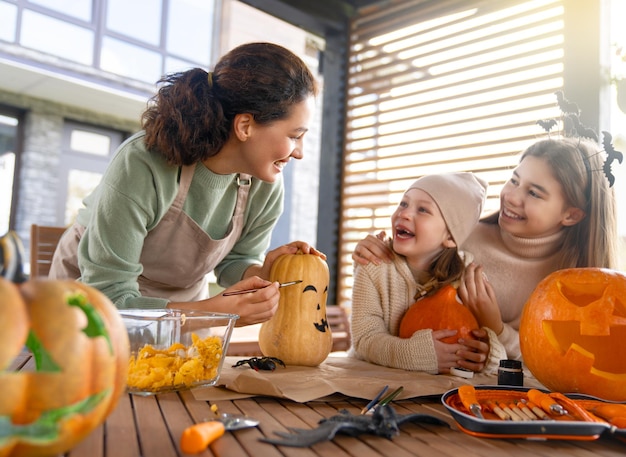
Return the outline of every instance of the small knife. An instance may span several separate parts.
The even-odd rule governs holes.
[[[530,389],[527,393],[528,399],[532,402],[538,405],[545,411],[549,413],[560,415],[565,415],[569,413],[564,408],[548,395],[536,389]]]
[[[473,385],[463,385],[458,388],[458,393],[461,401],[465,408],[469,410],[473,415],[481,419],[485,419],[482,413],[482,409],[477,399],[475,389]]]

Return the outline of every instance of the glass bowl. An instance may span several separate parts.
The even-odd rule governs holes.
[[[128,368],[127,381],[127,390],[132,394],[149,395],[199,387],[211,386],[217,384],[234,325],[239,315],[170,309],[157,310],[139,309],[128,309],[119,311],[128,331],[131,355]]]

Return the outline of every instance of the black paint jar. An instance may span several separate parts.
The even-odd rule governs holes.
[[[500,360],[498,374],[498,385],[523,386],[523,376],[522,363],[517,360]]]

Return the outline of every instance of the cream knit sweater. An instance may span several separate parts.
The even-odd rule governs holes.
[[[539,282],[551,273],[558,269],[559,254],[563,239],[562,231],[547,237],[530,239],[516,237],[501,230],[498,224],[487,224],[480,222],[462,247],[474,254],[476,264],[482,265],[488,279],[494,288],[504,324],[504,329],[498,338],[505,347],[508,358],[521,360],[518,331],[523,306]]]
[[[401,369],[426,372],[434,374],[438,373],[438,366],[431,329],[418,331],[410,338],[402,339],[398,335],[401,319],[410,305],[415,302],[414,297],[419,287],[403,256],[395,255],[393,263],[383,263],[377,266],[371,263],[366,266],[355,264],[351,321],[352,343],[350,355],[376,364]],[[506,357],[505,351],[493,331],[486,329],[489,335],[490,345],[490,354],[484,372],[493,373],[497,371],[499,360]]]

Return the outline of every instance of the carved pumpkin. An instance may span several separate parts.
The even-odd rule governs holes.
[[[457,289],[448,284],[442,287],[433,294],[420,299],[410,306],[400,323],[399,334],[400,338],[410,338],[417,330],[428,329],[438,330],[443,329],[456,329],[458,334],[439,340],[446,343],[457,343],[459,338],[474,339],[471,331],[478,328],[478,323],[471,311],[457,300]]]
[[[125,390],[126,370],[129,354],[128,336],[122,320],[113,304],[100,292],[86,285],[72,281],[31,280],[24,283],[18,288],[15,284],[0,278],[0,404],[0,456],[50,456],[65,452],[82,440],[108,416]],[[9,372],[9,367],[25,346],[32,352],[35,368]]]
[[[626,401],[626,276],[620,272],[597,268],[574,268],[554,272],[540,282],[526,303],[520,321],[520,346],[524,362],[535,377],[549,389],[562,392],[578,392],[610,400]]]
[[[262,353],[266,356],[279,358],[287,365],[317,366],[326,359],[332,348],[332,336],[326,314],[326,303],[328,294],[329,274],[327,263],[318,256],[299,252],[295,254],[284,254],[274,261],[270,274],[270,281],[287,282],[302,279],[302,283],[280,289],[280,296],[278,310],[272,318],[262,324],[259,335],[259,343]]]

